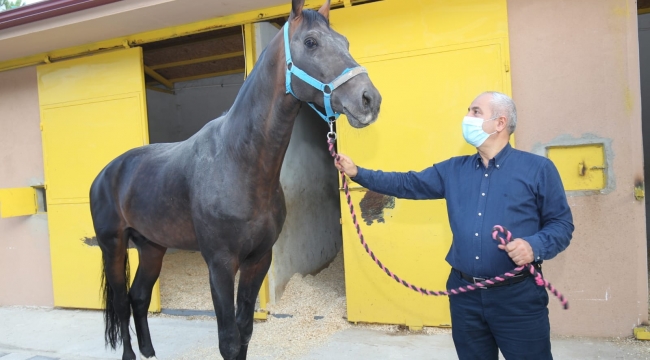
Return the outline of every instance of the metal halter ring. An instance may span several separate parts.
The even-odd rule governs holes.
[[[337,135],[336,132],[331,131],[327,133],[327,136],[328,140],[335,140],[337,139]]]

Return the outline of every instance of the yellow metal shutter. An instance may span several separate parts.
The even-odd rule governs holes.
[[[377,2],[331,11],[331,26],[349,39],[353,56],[367,69],[372,80],[384,97],[379,120],[369,127],[359,130],[351,128],[344,117],[338,120],[339,152],[349,155],[359,165],[367,168],[394,171],[420,170],[453,156],[475,153],[475,149],[463,142],[461,122],[471,101],[482,91],[495,90],[510,94],[506,0],[422,1],[405,0]],[[445,260],[452,238],[444,201],[418,201],[384,198],[353,185],[352,199],[367,242],[384,265],[403,279],[430,290],[444,290],[450,269]],[[403,324],[413,327],[450,325],[448,298],[423,296],[397,283],[378,268],[359,243],[345,199],[341,197],[348,321]]]
[[[39,66],[38,71],[39,97],[41,112],[50,241],[55,306],[97,309],[101,307],[100,290],[101,252],[96,243],[89,207],[89,189],[94,178],[107,163],[129,149],[147,144],[148,138],[144,77],[141,48],[132,48]],[[154,288],[150,311],[160,311],[159,287],[158,282]],[[136,249],[129,249],[132,278],[138,263],[138,255]]]

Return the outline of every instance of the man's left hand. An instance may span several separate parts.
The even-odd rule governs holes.
[[[534,258],[534,254],[532,248],[528,242],[521,238],[517,238],[505,245],[500,244],[497,246],[501,249],[506,251],[510,257],[515,263],[518,266],[524,265],[533,262]]]

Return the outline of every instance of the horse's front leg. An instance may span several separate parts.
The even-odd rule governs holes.
[[[202,254],[208,266],[209,270],[211,292],[217,321],[220,352],[224,360],[235,360],[240,350],[240,337],[235,318],[234,295],[234,280],[238,265],[238,260],[231,254],[212,252],[209,250],[202,250]]]
[[[245,360],[247,352],[248,344],[252,336],[254,319],[254,309],[257,297],[265,276],[269,269],[272,257],[272,251],[270,250],[260,258],[248,259],[241,265],[237,300],[237,309],[236,318],[241,340],[241,349],[236,360]]]

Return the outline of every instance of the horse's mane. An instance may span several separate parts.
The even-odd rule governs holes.
[[[318,12],[314,10],[309,9],[305,9],[304,11],[303,9],[303,20],[307,26],[311,26],[319,22],[323,24],[328,28],[329,28],[329,21],[322,15]]]

